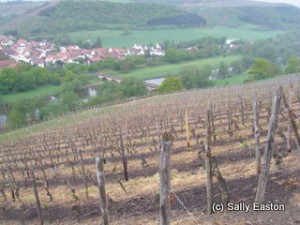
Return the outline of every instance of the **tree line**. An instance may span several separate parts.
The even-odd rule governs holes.
[[[185,14],[174,16],[160,17],[152,18],[147,21],[147,25],[150,26],[173,25],[174,25],[182,27],[194,27],[192,26],[201,27],[206,26],[206,20],[198,15],[194,13],[187,13],[189,14]]]
[[[12,94],[12,93],[28,91],[46,85],[60,85],[60,78],[59,73],[51,72],[47,69],[42,68],[38,67],[33,67],[28,64],[21,64],[14,68],[4,68],[0,73],[0,81],[1,79],[0,88],[0,94]]]
[[[82,108],[120,100],[137,96],[142,96],[149,95],[143,81],[134,78],[126,79],[120,84],[109,82],[102,83],[97,90],[97,96],[89,98],[87,101],[83,102],[82,87],[89,83],[89,73],[104,70],[111,70],[127,72],[138,68],[159,65],[169,63],[178,63],[184,60],[192,60],[198,57],[204,57],[200,54],[204,49],[208,49],[205,44],[216,48],[209,48],[210,53],[207,55],[223,55],[223,56],[240,54],[245,55],[241,60],[237,60],[229,64],[222,62],[218,65],[207,65],[202,68],[194,67],[184,67],[176,74],[167,78],[157,91],[159,93],[165,93],[187,89],[193,89],[214,86],[214,79],[222,79],[248,73],[248,78],[245,82],[250,82],[254,80],[269,78],[280,74],[300,72],[299,59],[297,55],[300,49],[296,44],[300,35],[296,34],[283,35],[276,38],[248,43],[249,42],[237,41],[241,48],[235,49],[227,49],[222,44],[227,39],[223,38],[217,39],[207,38],[190,42],[180,42],[176,43],[167,41],[162,45],[166,51],[165,57],[152,57],[146,54],[145,56],[128,56],[123,60],[119,60],[112,58],[108,58],[100,62],[88,65],[82,64],[68,64],[64,65],[60,62],[58,62],[48,68],[40,68],[22,64],[14,68],[3,69],[0,73],[0,93],[2,95],[32,90],[38,87],[50,85],[62,85],[62,92],[53,101],[48,98],[24,100],[7,106],[0,95],[0,105],[9,108],[9,119],[12,127],[18,127],[28,123],[30,114],[34,121],[40,121],[60,115],[70,111],[75,111]],[[187,49],[188,45],[192,48]]]
[[[50,33],[54,31],[73,31],[86,30],[109,29],[116,29],[118,26],[120,30],[125,24],[137,27],[147,27],[147,20],[151,18],[159,18],[166,15],[177,16],[185,13],[185,11],[175,6],[165,5],[162,8],[160,4],[142,3],[123,3],[99,1],[60,1],[57,5],[45,9],[40,12],[39,15],[45,17],[44,21],[37,24],[32,30],[33,33]]]

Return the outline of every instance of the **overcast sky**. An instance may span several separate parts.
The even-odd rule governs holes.
[[[254,0],[257,1],[269,2],[280,3],[285,3],[295,5],[299,7],[300,7],[300,0]]]
[[[300,0],[254,0],[257,1],[269,2],[280,3],[285,3],[295,5],[299,7],[300,7]],[[0,2],[3,2],[12,1],[14,0],[0,0]],[[46,1],[44,0],[30,0],[33,1]]]

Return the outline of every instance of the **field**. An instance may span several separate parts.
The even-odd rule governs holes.
[[[179,42],[180,41],[187,41],[191,40],[198,39],[209,36],[214,37],[226,37],[229,39],[235,39],[252,40],[265,39],[270,37],[274,37],[279,34],[283,34],[283,31],[270,31],[254,30],[257,29],[253,26],[248,25],[244,25],[239,27],[233,28],[224,27],[198,28],[177,29],[153,30],[131,30],[132,34],[126,36],[122,36],[122,30],[106,30],[88,31],[76,32],[68,33],[68,36],[74,41],[83,40],[94,40],[97,38],[101,38],[104,47],[110,47],[114,46],[119,47],[132,47],[135,43],[142,44],[159,43],[167,40]]]
[[[44,97],[51,96],[55,96],[59,94],[63,91],[63,85],[55,86],[57,85],[52,85],[50,86],[44,86],[31,91],[16,93],[7,95],[3,95],[3,98],[6,103],[10,104],[16,101],[19,101],[25,99],[30,99]],[[89,83],[84,87],[82,88],[86,89],[89,87],[93,87],[98,86],[103,83],[102,82],[102,81],[98,79],[98,78],[94,76],[90,76],[89,79]]]
[[[205,156],[205,145],[209,145],[213,156],[214,174],[219,170],[213,182],[213,202],[222,203],[226,193],[230,203],[243,202],[250,205],[254,200],[259,176],[255,159],[256,143],[253,136],[253,97],[256,92],[258,98],[256,111],[259,115],[260,137],[260,151],[262,155],[266,145],[271,100],[281,84],[285,94],[292,93],[289,102],[289,106],[297,116],[300,112],[299,95],[299,77],[295,75],[249,85],[193,91],[153,97],[118,105],[91,110],[48,122],[38,130],[24,128],[22,136],[3,139],[0,143],[1,174],[0,193],[1,214],[0,219],[4,224],[42,224],[38,218],[42,218],[45,224],[65,225],[78,224],[99,224],[101,220],[100,203],[96,174],[95,157],[100,156],[106,159],[104,167],[109,222],[113,225],[127,225],[158,224],[159,218],[160,176],[159,163],[162,150],[160,143],[172,143],[170,174],[171,189],[167,199],[171,206],[171,225],[212,225],[244,225],[248,224],[267,225],[298,224],[300,220],[300,178],[295,136],[287,136],[287,114],[282,103],[276,135],[274,152],[265,197],[265,202],[285,204],[285,211],[255,211],[251,210],[247,213],[226,211],[207,216]],[[207,133],[211,135],[211,144],[209,144]],[[293,120],[298,126],[300,120]],[[211,130],[205,125],[209,122]],[[227,188],[224,192],[224,181]],[[290,90],[290,83],[294,85]],[[207,115],[207,108],[211,109]],[[126,182],[126,170],[128,178]],[[286,139],[290,144],[289,148]]]
[[[192,61],[174,64],[170,64],[158,66],[144,68],[142,69],[137,69],[133,71],[127,73],[123,73],[112,71],[107,71],[107,73],[122,77],[133,77],[145,80],[155,78],[165,77],[169,75],[179,75],[178,72],[183,68],[192,66],[203,67],[207,65],[211,65],[213,67],[217,67],[222,61],[227,64],[231,63],[233,61],[237,60],[241,58],[241,56],[229,56],[227,57],[219,57]]]
[[[215,83],[216,86],[233,85],[242,84],[248,77],[249,79],[249,75],[247,74],[242,74],[240,75],[228,78],[221,80],[216,80]]]
[[[61,86],[46,86],[48,87],[43,87],[36,89],[35,90],[22,93],[17,93],[3,96],[5,102],[9,104],[15,101],[18,101],[24,99],[31,99],[37,97],[41,97],[55,95],[59,94],[62,91],[63,87]]]

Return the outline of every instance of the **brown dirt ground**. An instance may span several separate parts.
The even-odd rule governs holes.
[[[172,192],[176,194],[190,213],[177,201],[172,202],[171,219],[173,225],[191,225],[195,224],[228,225],[289,225],[300,224],[300,172],[299,159],[300,153],[294,144],[293,149],[284,160],[284,165],[282,169],[277,168],[273,160],[270,172],[265,201],[285,204],[285,211],[276,212],[272,211],[257,212],[251,211],[247,213],[226,211],[221,213],[215,213],[210,216],[206,215],[206,202],[205,171],[203,167],[203,161],[199,159],[198,152],[203,146],[196,147],[196,140],[192,139],[192,148],[187,150],[184,135],[178,126],[177,130],[178,138],[174,141],[171,159],[171,178]],[[158,204],[159,182],[158,168],[159,154],[146,146],[142,146],[137,149],[137,153],[128,157],[128,166],[130,180],[123,183],[128,193],[123,191],[117,181],[117,176],[123,180],[122,166],[120,162],[120,157],[114,156],[110,158],[105,166],[107,184],[106,188],[109,204],[109,218],[112,225],[133,225],[158,224]],[[58,165],[56,178],[51,168],[46,169],[54,201],[50,202],[45,194],[41,173],[37,170],[36,175],[40,180],[39,185],[39,193],[43,209],[45,224],[65,225],[78,224],[100,224],[100,214],[98,192],[95,182],[94,172],[95,168],[94,161],[86,158],[85,163],[89,189],[89,199],[85,199],[85,191],[79,165],[75,166],[76,180],[72,178],[70,166],[64,163]],[[233,137],[229,139],[226,133],[217,137],[217,141],[213,143],[212,150],[218,161],[220,170],[226,180],[230,194],[229,202],[236,203],[243,202],[251,204],[254,198],[258,180],[254,158],[253,140],[249,123],[244,127],[240,126],[240,130],[234,131]],[[1,195],[2,219],[3,224],[39,224],[30,181],[26,184],[23,177],[19,175],[17,179],[20,190],[20,200],[12,202],[7,190],[8,199],[6,203]],[[218,183],[214,179],[214,202],[221,202]],[[76,202],[69,191],[70,187],[74,188],[80,201]],[[142,155],[147,161],[147,167],[141,165]],[[262,142],[266,134],[266,122],[264,122],[264,130],[262,134]],[[240,140],[249,142],[248,146],[243,146]],[[277,148],[280,148],[280,138],[277,138]],[[281,127],[285,127],[287,123],[281,123]],[[261,121],[267,121],[263,117]]]

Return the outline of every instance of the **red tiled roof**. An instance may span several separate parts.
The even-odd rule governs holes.
[[[90,61],[93,62],[98,62],[103,60],[103,58],[99,57],[95,56],[97,57],[94,57],[90,58]]]
[[[96,54],[100,56],[105,57],[109,56],[108,50],[104,48],[95,48],[97,49],[93,49],[93,50]]]
[[[32,58],[32,63],[36,64],[40,64],[45,63],[45,60],[40,58],[34,58],[33,60]]]
[[[4,36],[0,36],[0,41],[3,42],[7,42],[12,41],[12,39],[8,37]]]
[[[4,61],[0,61],[0,69],[7,67],[10,67],[11,68],[16,66],[17,64],[15,61],[11,60],[2,60]]]

